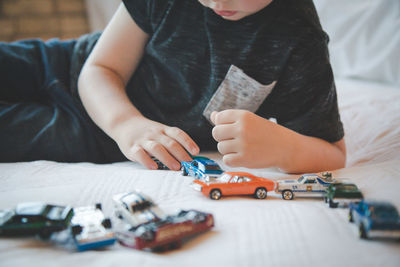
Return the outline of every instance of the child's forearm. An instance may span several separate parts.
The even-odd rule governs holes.
[[[133,105],[130,101],[125,91],[125,85],[122,79],[115,73],[113,71],[101,66],[91,65],[84,68],[79,79],[79,94],[83,104],[89,115],[98,126],[110,136],[114,138],[116,126],[127,119],[136,116],[141,116],[141,114]]]
[[[318,138],[301,135],[288,129],[286,146],[287,144],[287,156],[283,156],[279,167],[284,171],[290,173],[298,173],[317,172],[327,170],[332,170],[345,167],[346,159],[346,151],[344,139],[334,143],[330,143],[324,140]]]

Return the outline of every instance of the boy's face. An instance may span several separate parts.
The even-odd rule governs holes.
[[[259,11],[271,3],[274,0],[199,0],[200,3],[206,7],[211,8],[215,13],[219,15],[226,20],[230,20],[234,21],[239,20],[245,17],[255,13]]]

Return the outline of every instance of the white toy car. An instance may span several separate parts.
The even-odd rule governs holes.
[[[164,213],[153,202],[151,198],[142,193],[137,191],[132,191],[134,192],[122,193],[113,196],[113,199],[115,214],[118,218],[124,221],[133,227],[146,223],[154,221],[158,221],[165,218]]]
[[[78,251],[83,251],[91,249],[94,249],[111,245],[115,243],[116,238],[113,232],[109,230],[112,225],[110,219],[105,217],[101,209],[101,204],[96,204],[95,206],[91,206],[74,208],[74,215],[71,221],[71,230],[73,238],[75,242],[76,247]]]
[[[296,180],[279,180],[277,187],[276,192],[282,194],[282,198],[286,200],[292,200],[296,196],[315,196],[324,197],[326,192],[326,188],[332,183],[336,181],[330,177],[325,175],[323,177],[316,174],[305,174]]]

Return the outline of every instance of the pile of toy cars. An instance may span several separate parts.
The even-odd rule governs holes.
[[[61,232],[67,232],[67,236],[72,242],[76,250],[81,251],[102,248],[112,245],[118,240],[122,245],[141,250],[145,249],[162,251],[180,246],[183,239],[208,230],[214,226],[214,218],[211,214],[194,210],[183,210],[173,215],[165,215],[149,197],[137,191],[117,194],[113,198],[115,214],[125,225],[119,229],[112,229],[112,223],[110,219],[105,217],[100,203],[92,206],[74,208],[67,206],[59,206],[41,203],[20,203],[13,209],[0,211],[0,236],[29,236],[36,235],[44,240],[48,240],[54,234]],[[61,241],[65,243],[66,239]]]

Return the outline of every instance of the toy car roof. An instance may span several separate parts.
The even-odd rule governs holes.
[[[320,177],[320,178],[322,177],[318,175],[313,173],[308,173],[301,175],[302,176],[306,178],[306,177],[310,177],[315,178]]]
[[[368,200],[365,200],[361,201],[361,202],[369,206],[378,207],[388,207],[396,209],[396,208],[392,203],[385,201]]]
[[[29,202],[25,203],[21,203],[17,205],[15,209],[15,213],[19,215],[41,215],[43,214],[45,210],[49,205],[46,204],[41,202]]]
[[[353,186],[357,187],[358,186],[354,183],[348,182],[343,182],[335,181],[337,182],[330,183],[330,186],[334,187],[339,186]]]
[[[138,191],[131,191],[133,192],[121,193],[114,196],[114,199],[118,200],[122,202],[131,203],[136,203],[138,204],[144,202],[153,202],[152,199],[148,196]]]
[[[242,172],[228,171],[229,172],[225,172],[221,175],[226,174],[228,174],[232,176],[244,176],[253,178],[257,180],[264,180],[268,178],[266,178],[260,177],[250,173],[246,172]]]

